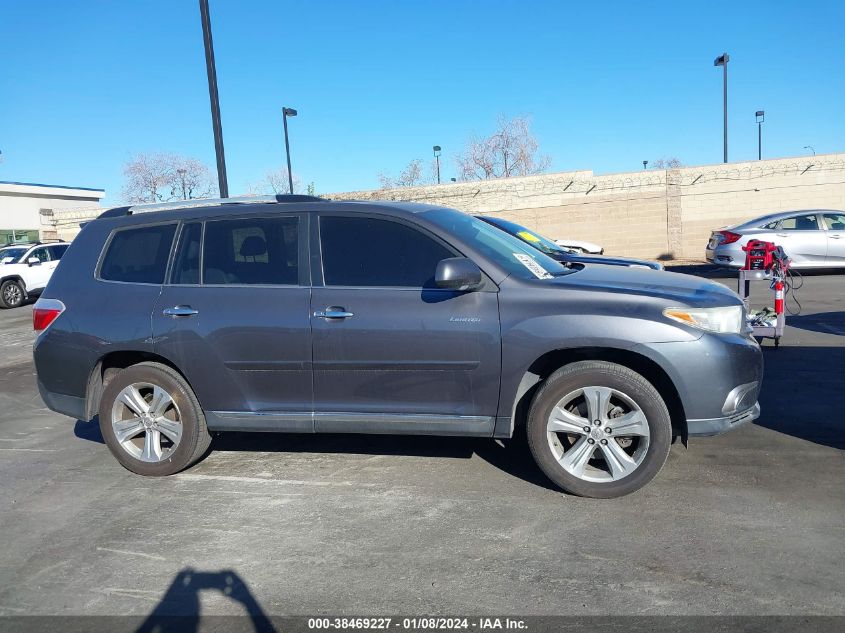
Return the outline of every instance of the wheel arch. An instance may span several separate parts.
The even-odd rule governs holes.
[[[640,374],[654,386],[663,398],[671,417],[673,434],[686,442],[687,436],[686,414],[677,388],[669,375],[658,362],[640,353],[626,349],[607,347],[576,347],[548,351],[531,363],[520,381],[511,411],[514,430],[519,425],[524,427],[531,402],[535,393],[551,374],[565,365],[584,360],[597,360],[611,362],[624,366]]]
[[[176,372],[193,388],[184,373],[170,360],[158,354],[146,351],[127,350],[109,352],[98,359],[90,373],[86,389],[85,408],[87,419],[92,419],[98,412],[103,392],[110,380],[121,370],[142,362],[156,362],[168,367]]]

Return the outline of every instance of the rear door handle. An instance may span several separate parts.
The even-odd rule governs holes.
[[[788,234],[780,233],[775,234],[780,237],[788,237]]]
[[[198,314],[198,310],[194,309],[189,306],[185,305],[180,305],[172,307],[166,308],[162,312],[166,316],[177,317],[192,316]]]
[[[346,311],[345,308],[338,306],[330,306],[323,310],[314,312],[314,316],[317,317],[327,319],[345,319],[354,316],[354,313]]]
[[[838,235],[829,235],[830,238],[835,239],[839,239],[843,236],[836,234]]]

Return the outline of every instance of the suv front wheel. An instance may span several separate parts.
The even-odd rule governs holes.
[[[527,424],[529,446],[538,465],[553,482],[566,491],[581,496],[600,498],[620,497],[637,490],[649,482],[659,471],[667,459],[672,439],[671,419],[664,401],[651,383],[627,367],[603,361],[584,361],[567,365],[551,375],[532,401]]]
[[[111,452],[125,468],[140,475],[159,476],[174,474],[188,467],[201,458],[208,448],[211,440],[202,410],[191,388],[181,375],[170,367],[158,363],[143,362],[121,370],[106,386],[100,403],[99,418],[101,432]]]

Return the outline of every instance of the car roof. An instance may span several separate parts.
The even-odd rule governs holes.
[[[800,210],[793,210],[774,213],[756,217],[741,223],[736,224],[731,228],[748,228],[775,221],[801,215],[817,213],[844,213],[840,210],[830,209],[804,209]]]
[[[376,209],[387,212],[392,215],[411,215],[445,207],[404,201],[356,200],[331,200],[307,196],[280,196],[246,197],[241,198],[196,200],[178,203],[126,206],[108,209],[96,219],[115,219],[142,218],[147,221],[161,221],[185,219],[217,218],[255,213],[261,214],[291,210],[310,213],[326,211],[343,212],[367,212]],[[289,205],[296,204],[292,209]],[[132,224],[140,222],[126,222]]]

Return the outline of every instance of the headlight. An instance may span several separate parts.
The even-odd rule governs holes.
[[[744,328],[742,306],[726,306],[711,308],[667,308],[662,312],[666,317],[696,328],[711,332],[726,333],[741,333]]]

